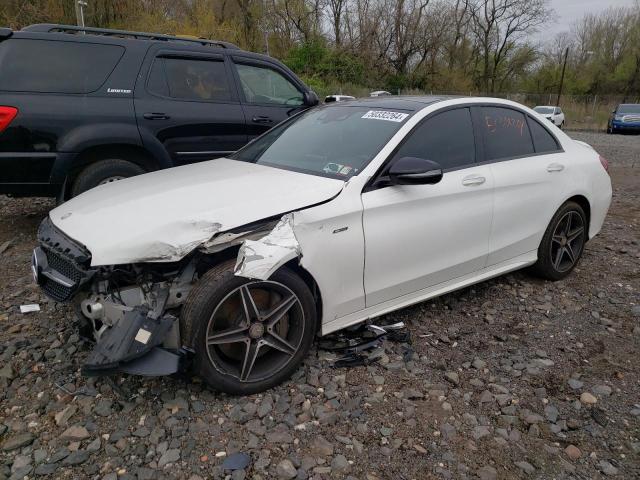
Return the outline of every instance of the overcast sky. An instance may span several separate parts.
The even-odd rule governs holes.
[[[537,36],[540,41],[551,38],[560,32],[570,30],[573,23],[587,13],[598,13],[610,7],[625,6],[632,6],[635,0],[550,0],[550,4],[555,12],[555,22],[551,24],[548,28],[542,28]]]

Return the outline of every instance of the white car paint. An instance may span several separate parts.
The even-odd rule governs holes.
[[[565,115],[561,108],[556,106],[537,106],[533,108],[536,111],[541,110],[540,114],[546,119],[551,122],[558,127],[562,127],[565,122]],[[546,110],[551,110],[547,114]],[[545,113],[542,112],[544,108]]]
[[[53,210],[51,217],[57,227],[89,248],[97,265],[149,261],[149,250],[155,250],[153,261],[173,261],[194,249],[220,242],[227,230],[265,218],[289,212],[272,232],[257,240],[245,240],[239,254],[236,275],[263,279],[296,255],[300,264],[316,281],[322,302],[322,334],[326,334],[376,316],[535,263],[541,239],[553,214],[567,199],[577,195],[585,196],[591,207],[589,238],[599,233],[611,200],[611,183],[594,150],[569,138],[560,129],[553,132],[563,148],[563,152],[512,159],[445,172],[442,182],[434,185],[400,185],[364,192],[365,186],[408,133],[429,114],[450,106],[491,103],[521,110],[544,122],[544,118],[526,107],[506,100],[481,98],[446,99],[422,108],[407,120],[365,168],[345,182],[225,159],[140,176],[94,189]]]

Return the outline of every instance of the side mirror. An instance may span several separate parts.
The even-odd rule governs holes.
[[[304,105],[309,106],[315,106],[319,104],[319,99],[317,95],[314,91],[310,90],[306,90],[303,95]]]
[[[390,182],[394,185],[412,185],[435,184],[441,181],[443,174],[442,168],[438,163],[433,161],[415,157],[401,157],[392,164],[388,172]]]

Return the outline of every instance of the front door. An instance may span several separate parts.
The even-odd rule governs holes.
[[[240,94],[247,123],[247,131],[249,140],[258,136],[294,114],[306,108],[304,104],[304,96],[302,90],[283,70],[279,70],[276,66],[244,57],[234,56],[233,58],[235,73],[239,86]]]
[[[438,162],[444,170],[443,180],[433,185],[390,185],[362,193],[365,245],[365,264],[364,281],[367,308],[371,306],[481,270],[486,261],[493,206],[493,180],[490,167],[476,164],[476,142],[470,108],[457,108],[431,115],[411,133],[394,155],[390,162],[402,157],[418,157]]]
[[[171,156],[175,166],[224,156],[242,147],[247,141],[245,117],[237,95],[230,69],[221,54],[189,54],[185,52],[159,51],[152,60],[149,74],[144,86],[136,87],[135,104],[137,120],[143,142],[160,141]]]

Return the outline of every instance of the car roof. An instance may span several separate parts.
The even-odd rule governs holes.
[[[405,110],[415,112],[437,102],[459,97],[435,96],[383,96],[381,97],[370,97],[353,100],[348,103],[349,106],[359,106],[371,108],[383,108]]]
[[[226,49],[241,50],[237,46],[229,42],[205,39],[189,36],[181,36],[153,33],[101,28],[85,27],[70,25],[42,23],[40,24],[33,24],[22,28],[19,32],[57,34],[88,34],[97,37],[104,37],[121,39],[127,41],[147,40],[148,41],[176,42],[183,45],[200,46],[211,46]]]

